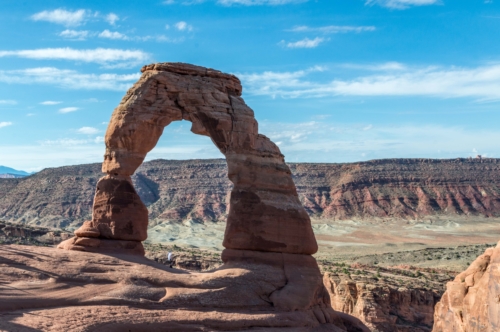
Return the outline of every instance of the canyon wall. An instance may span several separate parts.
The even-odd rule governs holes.
[[[378,217],[416,218],[438,214],[500,216],[500,159],[460,159],[446,160],[424,159],[386,159],[365,162],[341,164],[313,163],[289,163],[301,202],[311,217],[318,219],[358,219]],[[192,220],[198,222],[224,221],[227,216],[229,197],[232,185],[227,178],[226,160],[188,160],[184,161],[158,160],[145,162],[132,177],[136,190],[149,210],[150,226],[169,220],[174,221]],[[34,175],[20,179],[0,179],[0,219],[56,227],[75,226],[90,218],[93,198],[97,181],[101,175],[101,164],[83,165],[46,169]]]

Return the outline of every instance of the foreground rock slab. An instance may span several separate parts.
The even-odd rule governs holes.
[[[13,331],[121,331],[125,330],[142,331],[160,330],[165,331],[240,331],[244,330],[261,331],[369,331],[357,318],[331,310],[328,294],[322,285],[314,258],[307,255],[299,255],[232,250],[225,251],[222,257],[227,263],[217,270],[205,273],[191,273],[170,268],[137,255],[93,253],[14,245],[5,245],[0,248],[0,330]]]
[[[447,284],[447,289],[441,300],[436,306],[435,312],[433,332],[489,332],[500,331],[500,241],[495,248],[489,248],[470,265],[468,269],[461,273],[452,281]]]

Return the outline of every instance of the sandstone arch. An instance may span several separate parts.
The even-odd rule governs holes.
[[[181,63],[158,63],[142,67],[142,77],[126,94],[112,115],[105,137],[106,149],[102,170],[108,174],[99,181],[95,196],[92,221],[87,222],[74,233],[78,236],[63,243],[59,247],[68,249],[96,251],[110,249],[127,250],[140,253],[142,249],[140,242],[147,238],[147,210],[134,190],[130,177],[143,161],[147,153],[153,149],[166,126],[172,122],[184,119],[192,122],[191,132],[197,134],[209,136],[226,158],[228,166],[228,176],[234,185],[230,200],[230,208],[223,245],[226,249],[231,249],[298,254],[313,254],[318,250],[309,217],[299,201],[291,173],[278,147],[266,137],[258,133],[258,125],[253,112],[241,98],[242,86],[237,77],[214,70]]]

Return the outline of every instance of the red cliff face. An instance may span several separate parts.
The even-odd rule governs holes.
[[[500,159],[471,159],[442,160],[426,159],[387,159],[366,162],[343,164],[289,163],[300,199],[309,215],[317,219],[337,219],[385,217],[413,218],[439,214],[500,216]],[[221,221],[226,219],[229,206],[229,196],[232,186],[227,177],[226,161],[222,160],[196,160],[178,161],[154,160],[143,164],[131,178],[139,195],[149,210],[150,226],[166,221],[179,221],[192,220],[198,222]],[[0,179],[0,218],[50,226],[63,226],[80,223],[90,218],[95,185],[101,175],[99,164],[93,164],[47,169],[24,179]]]
[[[437,214],[454,214],[498,216],[500,212],[500,162],[496,159],[466,159],[446,160],[424,159],[387,159],[349,164],[292,164],[291,167],[300,197],[310,215],[323,219],[337,219],[383,217],[413,218]]]

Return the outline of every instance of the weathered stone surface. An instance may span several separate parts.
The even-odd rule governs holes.
[[[130,177],[126,176],[107,175],[98,181],[94,201],[92,222],[94,227],[98,229],[100,233],[100,237],[114,239],[136,241],[144,241],[147,237],[148,211],[146,207],[135,190]]]
[[[433,216],[500,216],[500,159],[483,158],[482,160],[472,159],[449,160],[393,159],[341,164],[289,163],[300,200],[309,216],[322,220],[355,219],[373,220],[373,217],[411,219]],[[143,163],[131,178],[139,195],[149,210],[149,226],[168,221],[178,222],[192,220],[199,222],[226,221],[232,184],[227,177],[227,165],[225,159],[206,160],[156,160]],[[23,179],[0,179],[0,219],[48,227],[65,227],[78,225],[92,217],[92,205],[96,184],[101,176],[101,163],[47,169]]]
[[[291,174],[278,147],[265,136],[258,134],[258,126],[253,113],[240,96],[242,90],[240,82],[235,76],[196,66],[174,63],[161,63],[143,67],[141,78],[127,93],[113,113],[105,137],[106,151],[102,168],[108,175],[99,181],[94,201],[92,227],[98,229],[100,238],[134,241],[146,240],[147,233],[147,211],[133,187],[130,177],[142,163],[147,153],[155,147],[165,127],[173,121],[184,119],[192,122],[191,132],[208,136],[226,157],[229,178],[234,184],[230,200],[230,207],[223,245],[228,249],[251,250],[297,254],[314,254],[317,250],[317,245],[312,229],[310,219],[299,200]],[[88,225],[75,234],[88,234]]]
[[[325,272],[323,282],[329,293],[333,309],[357,317],[373,331],[396,332],[402,331],[409,332],[429,332],[433,324],[434,307],[440,296],[436,291],[421,289],[411,289],[404,287],[396,287],[389,285],[374,284],[367,282],[355,282],[347,275],[337,275]]]
[[[480,256],[463,272],[458,275],[455,279],[447,284],[447,289],[440,302],[436,305],[434,318],[435,320],[433,330],[435,332],[489,332],[500,331],[500,242],[496,247],[487,249],[484,254]]]
[[[329,305],[328,293],[321,286],[321,276],[313,258],[308,255],[298,255],[232,250],[224,252],[225,265],[209,273],[194,273],[173,269],[137,255],[113,254],[103,254],[14,245],[4,245],[0,254],[0,331],[153,331],[243,331],[247,330],[305,332],[316,331],[351,332],[368,332],[367,328],[356,318],[333,310]],[[299,287],[301,277],[305,288]],[[117,240],[100,240],[111,242],[121,242]]]

